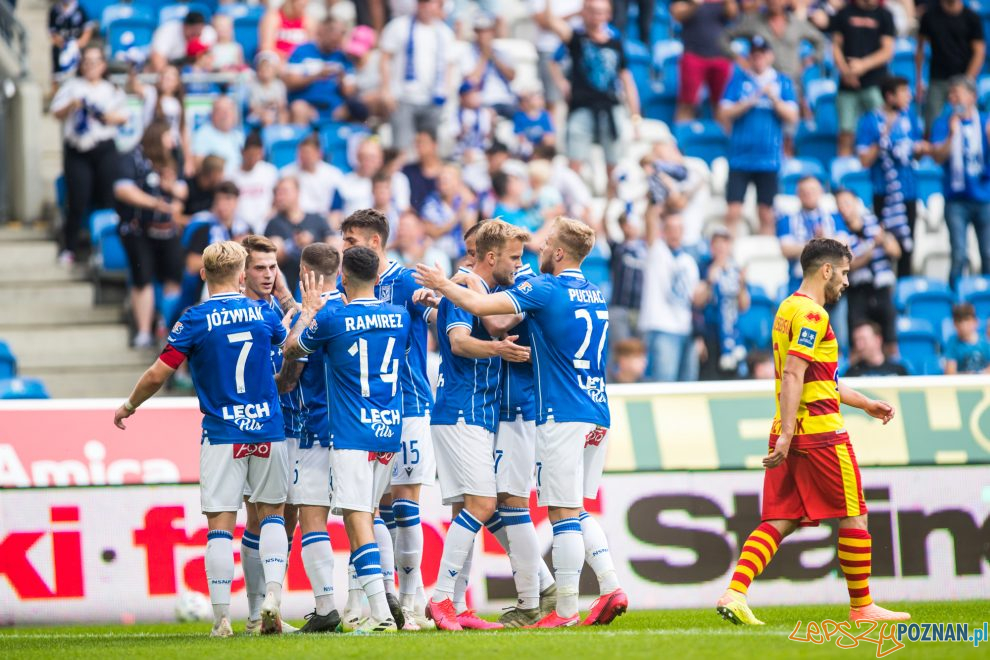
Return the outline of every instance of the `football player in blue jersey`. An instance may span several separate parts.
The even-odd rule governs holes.
[[[205,565],[214,616],[212,636],[229,637],[233,635],[229,617],[230,593],[234,574],[233,533],[245,483],[262,519],[259,543],[267,590],[261,610],[263,633],[281,633],[280,601],[288,548],[282,514],[287,492],[287,457],[282,416],[270,355],[271,347],[280,347],[288,336],[282,320],[269,306],[246,298],[241,292],[245,279],[246,250],[236,242],[222,241],[204,249],[202,276],[206,281],[210,299],[186,311],[172,329],[165,350],[139,380],[129,398],[115,412],[114,424],[124,430],[124,420],[159,390],[180,365],[187,360],[203,414],[200,463],[201,505],[209,523]]]
[[[434,627],[425,615],[426,602],[421,571],[423,548],[423,533],[420,521],[419,505],[422,486],[433,486],[436,474],[436,463],[430,429],[430,417],[433,399],[426,368],[428,325],[426,316],[432,310],[414,303],[412,297],[419,287],[414,281],[412,271],[387,258],[385,249],[389,235],[388,220],[380,211],[365,208],[352,214],[341,223],[345,249],[359,245],[373,250],[379,257],[379,281],[375,288],[375,296],[383,302],[405,307],[410,315],[411,348],[401,361],[400,382],[403,396],[401,445],[391,476],[390,494],[383,499],[380,509],[381,519],[375,521],[376,538],[381,549],[390,605],[397,622],[403,620],[403,630],[415,630]],[[356,603],[349,597],[344,613],[345,621],[353,618]],[[399,598],[397,603],[392,592],[396,566],[399,578]],[[390,528],[395,530],[394,547],[390,542]]]
[[[371,248],[355,247],[344,252],[342,280],[349,304],[335,310],[326,308],[321,292],[322,284],[313,272],[307,273],[303,290],[303,309],[286,347],[286,359],[293,359],[319,350],[323,351],[329,392],[329,417],[332,448],[330,480],[331,498],[334,511],[343,515],[351,549],[351,563],[371,605],[371,615],[354,627],[357,632],[389,632],[398,630],[386,599],[380,552],[375,540],[373,515],[389,481],[391,464],[400,448],[402,393],[400,386],[400,366],[410,346],[410,317],[405,308],[385,303],[373,297],[379,275],[379,258]]]
[[[498,424],[500,383],[502,360],[526,362],[530,350],[515,343],[516,336],[505,336],[506,331],[521,320],[513,313],[498,317],[501,327],[491,327],[444,299],[440,303],[437,315],[438,336],[441,358],[440,377],[432,420],[441,492],[444,503],[452,505],[453,523],[447,533],[435,590],[429,604],[429,613],[439,629],[449,630],[502,628],[501,624],[486,622],[465,608],[460,613],[454,602],[458,584],[466,588],[475,537],[478,531],[496,515],[496,493],[494,435]],[[501,221],[488,221],[474,234],[477,258],[472,273],[487,292],[512,283],[515,271],[520,267],[524,244],[530,238],[526,232]]]
[[[329,396],[325,369],[325,351],[316,351],[309,356],[298,380],[297,391],[303,415],[302,433],[295,447],[290,443],[289,460],[290,467],[288,505],[296,507],[302,534],[301,547],[302,560],[315,597],[315,608],[300,631],[304,633],[333,632],[341,621],[334,604],[333,570],[334,564],[333,551],[327,529],[327,521],[331,504],[329,494],[330,452]],[[325,282],[319,292],[328,314],[344,306],[342,297],[335,284],[340,264],[340,253],[336,248],[325,243],[312,243],[304,248],[300,256],[301,274],[312,273]],[[277,381],[281,386],[281,376],[291,372],[291,362],[285,361]]]
[[[506,291],[483,295],[453,283],[436,267],[417,265],[417,281],[470,313],[483,316],[526,312],[530,323],[535,381],[537,440],[537,495],[540,506],[547,506],[554,531],[553,556],[558,594],[556,610],[535,624],[539,627],[571,626],[578,623],[578,584],[587,549],[602,543],[599,556],[608,556],[607,545],[596,521],[583,511],[583,498],[596,498],[605,459],[605,451],[610,417],[605,386],[605,362],[607,355],[608,310],[603,294],[581,274],[580,265],[594,245],[595,232],[581,221],[561,217],[555,220],[541,253],[539,276],[523,282]],[[629,600],[619,586],[613,568],[601,568],[606,579],[599,578],[602,593],[583,624],[607,624],[627,609]]]

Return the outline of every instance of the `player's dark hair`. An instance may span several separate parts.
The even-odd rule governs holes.
[[[189,11],[183,20],[183,24],[187,26],[206,25],[206,19],[204,14],[198,11]]]
[[[351,278],[363,283],[369,283],[374,282],[378,275],[379,269],[379,258],[376,252],[367,247],[355,246],[344,251],[342,260],[344,273]]]
[[[320,242],[316,242],[307,246],[302,250],[300,258],[302,264],[317,274],[326,277],[335,277],[340,267],[340,254],[337,248],[326,243]]]
[[[359,209],[346,218],[341,225],[341,232],[346,234],[349,230],[354,229],[369,231],[380,235],[382,247],[387,244],[389,236],[389,227],[387,218],[382,212],[375,209]]]
[[[880,89],[883,99],[886,100],[888,96],[896,93],[898,89],[909,86],[910,82],[907,78],[900,76],[888,76],[881,82]]]
[[[952,317],[954,322],[956,323],[970,319],[976,318],[975,307],[969,303],[956,304],[952,309]]]
[[[816,238],[808,242],[802,252],[800,259],[803,275],[806,277],[817,271],[823,265],[827,263],[837,266],[844,260],[852,261],[852,254],[848,246],[834,239],[828,238]]]
[[[236,184],[231,181],[222,181],[217,187],[215,191],[215,195],[224,195],[228,196],[239,197],[240,192]]]

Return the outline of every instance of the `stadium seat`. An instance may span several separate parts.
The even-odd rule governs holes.
[[[16,358],[13,353],[8,344],[0,339],[0,379],[12,378],[16,376],[17,372],[17,363]]]
[[[112,209],[100,209],[92,212],[89,217],[88,227],[89,227],[91,245],[95,247],[99,243],[99,238],[104,228],[109,226],[115,228],[119,221],[116,211]]]
[[[176,21],[183,20],[189,12],[196,11],[203,15],[207,21],[211,20],[213,12],[210,6],[200,2],[184,2],[182,3],[170,4],[161,8],[158,15],[159,24],[163,24],[169,21]]]
[[[829,133],[838,133],[838,128],[837,109],[836,102],[837,96],[835,92],[828,92],[820,96],[812,107],[813,109],[814,121],[816,130]],[[826,82],[834,82],[830,80]]]
[[[779,172],[780,190],[781,194],[792,195],[796,194],[797,183],[802,179],[808,176],[814,176],[821,182],[823,187],[828,187],[828,177],[825,170],[818,161],[800,158],[793,158],[785,160]]]
[[[660,74],[660,84],[665,92],[676,95],[679,78],[679,62],[683,52],[683,44],[677,40],[666,40],[655,43],[653,50],[653,61],[654,67]]]
[[[8,400],[15,399],[48,399],[50,397],[42,381],[35,378],[10,378],[0,380],[0,399]]]
[[[631,39],[624,39],[623,45],[628,69],[632,75],[641,98],[647,95],[652,90],[651,53],[644,43]]]
[[[369,134],[367,128],[360,124],[333,122],[327,122],[319,127],[319,132],[324,153],[324,159],[345,173],[350,172],[352,168],[350,161],[351,145],[354,140],[360,139]]]
[[[117,230],[116,226],[105,226],[99,233],[98,252],[101,270],[103,274],[126,274],[128,267],[128,260]]]
[[[838,137],[835,131],[820,131],[809,128],[807,124],[801,124],[795,138],[795,153],[799,157],[817,160],[825,168],[829,168],[832,161],[836,158]]]
[[[271,125],[263,128],[261,134],[264,147],[269,162],[280,168],[295,160],[298,143],[309,133],[309,129],[293,125]]]
[[[930,158],[924,158],[915,165],[915,175],[917,186],[917,199],[927,203],[928,199],[935,194],[942,194],[943,170],[935,161]]]
[[[261,18],[261,14],[253,12],[249,12],[234,18],[234,37],[237,42],[241,44],[244,54],[245,62],[252,62],[257,52],[259,39],[258,32],[258,28]]]
[[[936,291],[948,294],[950,293],[947,281],[917,276],[903,277],[898,280],[895,291],[895,305],[898,311],[902,312],[906,310],[909,298],[920,292]]]
[[[907,79],[913,90],[916,77],[915,61],[916,49],[916,42],[912,39],[901,38],[896,40],[894,57],[891,63],[891,75],[903,77]],[[928,71],[927,67],[923,70]]]
[[[953,297],[950,292],[939,290],[917,291],[906,299],[906,313],[908,317],[924,319],[930,321],[933,327],[940,327],[944,319],[951,318],[953,303]]]
[[[112,23],[108,29],[107,40],[109,46],[111,58],[115,58],[132,48],[148,49],[150,45],[156,25],[154,20],[136,18],[121,18]]]
[[[100,14],[98,14],[100,23],[101,30],[105,33],[109,30],[110,26],[119,20],[126,19],[139,19],[154,22],[158,20],[158,14],[149,5],[142,3],[138,4],[128,3],[114,3],[105,5]]]
[[[728,138],[719,123],[710,120],[679,123],[675,125],[674,134],[681,152],[685,155],[699,158],[705,161],[709,166],[717,158],[727,156]]]
[[[850,171],[844,174],[839,181],[839,186],[850,190],[866,204],[867,209],[873,210],[873,187],[871,174],[869,170],[862,169],[857,171]]]
[[[898,319],[898,344],[901,357],[912,375],[925,375],[942,373],[938,350],[939,340],[931,324],[917,319]]]
[[[774,302],[765,296],[752,297],[750,308],[739,316],[738,327],[744,343],[748,350],[769,350],[771,343],[771,334],[775,308]]]
[[[981,112],[987,112],[988,108],[990,108],[990,75],[983,74],[979,79],[977,83],[977,95],[979,108]]]
[[[958,297],[961,302],[967,301],[974,294],[990,291],[990,276],[976,275],[970,275],[961,277],[958,283],[957,288]]]
[[[666,88],[663,92],[653,92],[642,101],[643,116],[647,118],[661,121],[668,125],[673,125],[676,112],[677,99],[676,85],[668,91]]]

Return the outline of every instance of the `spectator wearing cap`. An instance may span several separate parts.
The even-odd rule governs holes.
[[[696,109],[700,101],[700,93],[703,85],[707,87],[712,108],[717,109],[732,73],[732,60],[726,57],[720,46],[722,32],[726,25],[735,19],[739,12],[737,0],[671,0],[670,15],[682,25],[680,38],[685,48],[679,64],[679,84],[675,121],[687,121],[696,117]]]
[[[216,43],[217,35],[213,27],[208,24],[203,14],[196,11],[189,11],[182,21],[168,21],[159,26],[155,31],[152,40],[149,66],[152,72],[159,72],[169,63],[180,63],[187,58],[189,43],[195,39],[208,47]]]
[[[563,93],[552,71],[554,65],[554,55],[561,47],[561,40],[551,28],[545,12],[548,6],[552,15],[567,22],[571,22],[579,18],[583,5],[583,0],[528,0],[528,11],[539,29],[535,42],[538,55],[538,73],[547,103],[552,113],[556,114],[557,106],[565,100]]]
[[[556,135],[552,117],[547,110],[544,96],[536,87],[528,87],[520,91],[520,106],[513,116],[513,128],[517,143],[515,152],[518,157],[528,160],[532,155],[535,148],[556,143]]]
[[[241,166],[232,174],[231,179],[237,186],[240,192],[238,203],[238,214],[250,227],[253,234],[263,234],[272,206],[274,187],[278,179],[278,169],[264,160],[263,144],[260,134],[256,131],[248,135],[243,148]]]
[[[287,60],[296,48],[310,40],[316,32],[316,28],[312,20],[306,13],[307,0],[285,0],[280,7],[269,9],[264,15],[259,23],[259,50],[277,53],[283,61]]]
[[[835,193],[838,211],[848,232],[850,248],[853,255],[849,277],[849,286],[844,296],[848,302],[850,326],[854,328],[862,322],[876,322],[880,329],[888,354],[895,354],[897,350],[896,327],[896,310],[893,299],[893,295],[896,278],[894,267],[901,254],[900,244],[891,233],[885,232],[875,215],[864,209],[861,201],[850,190],[842,189]]]
[[[833,57],[840,76],[839,92],[837,98],[837,107],[839,130],[838,155],[845,156],[852,155],[854,135],[860,117],[865,113],[879,108],[884,102],[879,86],[887,75],[887,66],[894,56],[895,29],[893,19],[889,11],[880,5],[879,0],[852,0],[832,18],[829,28],[832,38]]]
[[[957,76],[950,83],[948,100],[950,107],[935,123],[932,129],[932,155],[943,167],[943,189],[945,197],[945,215],[950,237],[951,263],[949,281],[954,290],[968,262],[967,252],[968,228],[971,224],[975,230],[980,256],[982,274],[990,276],[990,142],[987,137],[990,132],[990,117],[978,111],[974,85],[967,77]]]
[[[511,61],[504,53],[500,53],[494,46],[495,36],[495,18],[488,13],[480,13],[475,17],[474,24],[476,41],[464,63],[463,77],[480,90],[481,103],[484,107],[493,109],[501,116],[511,120],[516,109],[517,99],[511,88],[511,84],[515,77],[516,73]]]
[[[743,269],[732,259],[733,236],[726,228],[718,228],[711,237],[708,254],[702,260],[700,265],[702,314],[704,321],[702,333],[705,348],[702,352],[701,367],[704,379],[731,379],[745,374],[747,352],[739,328],[739,316],[750,306],[750,298]]]
[[[887,77],[880,86],[884,105],[879,109],[867,112],[859,121],[856,140],[858,155],[863,166],[870,168],[874,194],[873,207],[885,230],[890,232],[899,240],[902,255],[897,264],[898,277],[910,276],[912,270],[912,258],[914,243],[914,230],[917,214],[917,186],[912,162],[929,152],[929,144],[922,139],[923,132],[919,119],[910,109],[911,92],[908,80],[900,77]]]
[[[728,156],[730,170],[726,193],[728,208],[725,224],[734,232],[742,215],[742,206],[747,188],[752,184],[756,186],[760,229],[761,233],[772,234],[774,229],[773,203],[778,190],[778,173],[783,157],[784,125],[796,122],[799,117],[799,109],[791,80],[774,68],[774,52],[766,39],[759,35],[750,38],[749,69],[737,68],[719,105],[719,119],[731,128]]]
[[[337,168],[322,159],[322,148],[318,134],[312,133],[302,140],[297,149],[297,161],[282,168],[279,173],[281,178],[291,177],[298,182],[299,194],[299,205],[303,212],[317,214],[331,220],[331,226],[338,227],[338,222],[343,205],[341,190],[343,183],[343,173]]]
[[[620,91],[627,105],[636,135],[641,118],[638,91],[628,68],[621,39],[610,27],[611,7],[608,0],[585,0],[582,16],[583,26],[575,27],[553,14],[549,7],[545,9],[543,17],[549,27],[560,37],[570,56],[572,64],[564,91],[569,107],[567,123],[568,155],[572,168],[578,171],[587,160],[592,144],[600,144],[604,151],[607,167],[610,193],[614,193],[612,173],[618,161],[620,138],[618,110],[622,105]]]
[[[405,151],[412,145],[417,131],[425,130],[435,134],[439,126],[442,109],[453,81],[455,49],[455,37],[452,31],[442,20],[442,3],[438,0],[418,0],[414,15],[396,17],[387,24],[382,34],[380,63],[384,106],[391,111],[390,120],[393,132],[393,145]]]
[[[373,178],[382,168],[384,164],[384,155],[380,140],[376,137],[368,137],[360,143],[356,151],[356,165],[354,170],[344,175],[340,190],[343,203],[342,216],[346,217],[359,209],[374,208],[373,203]]]
[[[192,152],[197,163],[207,156],[214,155],[223,159],[228,173],[234,172],[240,165],[244,134],[238,125],[236,105],[229,96],[221,96],[215,99],[209,121],[195,131],[192,141]]]
[[[335,18],[327,18],[319,24],[314,41],[301,44],[292,51],[284,68],[283,79],[287,88],[292,123],[308,126],[315,121],[332,119],[334,113],[354,91],[353,66],[341,48],[345,32],[343,24]]]
[[[484,160],[484,153],[492,142],[497,115],[493,109],[484,105],[482,99],[482,91],[477,82],[466,78],[459,89],[459,104],[454,122],[455,138],[454,159],[468,167]]]
[[[930,3],[921,18],[918,32],[916,56],[916,100],[924,99],[924,112],[926,131],[930,132],[935,121],[941,114],[947,98],[951,79],[960,74],[976,81],[982,69],[986,53],[986,41],[981,19],[973,9],[965,6],[963,0],[936,0]],[[928,75],[924,75],[925,50],[926,46],[932,51]]]
[[[185,86],[185,91],[189,94],[207,95],[217,93],[219,88],[213,83],[202,79],[213,72],[213,54],[210,46],[198,39],[188,41],[186,64],[182,69],[182,75],[189,79]]]
[[[285,84],[278,76],[279,67],[281,63],[277,54],[273,52],[261,52],[255,57],[256,67],[256,77],[249,83],[248,94],[249,120],[263,126],[287,123],[289,118],[288,105],[288,94]]]
[[[342,48],[354,68],[354,90],[352,95],[344,100],[348,121],[366,121],[369,117],[382,118],[387,114],[382,101],[383,94],[381,81],[380,54],[375,48],[377,41],[377,34],[369,27],[360,24],[351,30]]]

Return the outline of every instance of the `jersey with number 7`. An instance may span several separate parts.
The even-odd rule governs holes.
[[[334,309],[326,307],[318,313],[299,339],[299,345],[307,354],[323,349],[328,391],[331,443],[335,450],[357,450],[373,452],[397,452],[400,448],[402,399],[400,379],[400,365],[404,363],[410,340],[410,317],[406,309],[374,299],[355,299],[345,306]]]
[[[604,296],[596,286],[588,282],[579,269],[567,269],[556,276],[544,274],[521,283],[504,292],[512,301],[517,313],[526,312],[529,316],[532,339],[532,360],[536,381],[537,424],[542,425],[550,419],[558,423],[583,422],[605,427],[610,427],[610,416],[605,385],[605,372],[608,353],[608,311]]]

